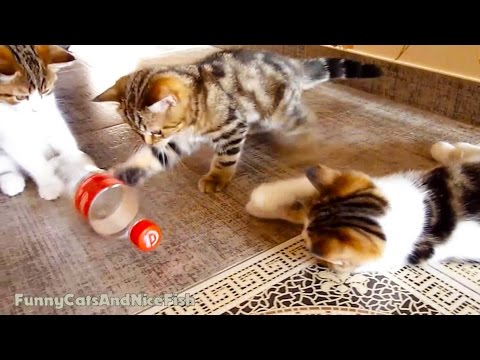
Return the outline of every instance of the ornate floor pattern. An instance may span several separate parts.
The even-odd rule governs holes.
[[[428,315],[440,314],[445,315],[480,315],[480,263],[449,263],[437,266],[406,267],[394,272],[370,274],[338,275],[316,264],[311,258],[299,236],[261,254],[183,292],[194,298],[195,304],[189,307],[173,306],[154,307],[140,314],[145,315],[244,315],[303,314]]]

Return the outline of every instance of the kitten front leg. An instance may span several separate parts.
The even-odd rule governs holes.
[[[129,185],[134,186],[142,183],[150,177],[175,165],[181,157],[190,153],[192,148],[187,145],[176,141],[170,141],[166,143],[153,146],[144,146],[124,163],[114,167],[111,171],[113,172],[114,176]]]
[[[37,185],[40,197],[46,200],[55,200],[60,196],[64,188],[63,182],[55,175],[55,170],[51,164],[46,159],[41,152],[35,151],[29,151],[27,148],[16,145],[8,144],[4,144],[4,150],[18,165],[28,173]]]
[[[212,161],[209,173],[203,176],[198,183],[199,190],[204,193],[212,193],[222,191],[231,181],[235,174],[242,152],[244,144],[246,140],[246,132],[239,132],[224,140],[217,143],[215,147],[216,153]]]
[[[14,162],[8,155],[4,154],[0,154],[0,188],[1,192],[8,196],[13,197],[23,192],[25,186],[25,182],[24,178],[17,168]]]
[[[61,124],[63,131],[57,130],[58,134],[51,140],[51,145],[55,151],[60,155],[67,155],[65,156],[71,155],[76,156],[80,151],[78,145],[74,137],[71,133],[69,129],[66,124]]]
[[[63,157],[74,156],[72,157],[78,156],[81,152],[78,145],[76,140],[71,131],[65,119],[58,108],[53,97],[49,99],[52,103],[49,116],[54,128],[49,135],[49,144],[57,154]]]

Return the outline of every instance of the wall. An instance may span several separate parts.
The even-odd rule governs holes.
[[[408,47],[398,61],[400,63],[446,74],[476,81],[480,81],[480,45],[377,45],[346,45],[345,48],[356,53],[373,56],[392,61],[396,59],[405,47]]]
[[[358,45],[344,46],[348,49],[343,50],[327,45],[214,45],[226,49],[248,48],[254,50],[268,50],[299,58],[330,57],[343,57],[359,61],[377,64],[384,70],[383,78],[373,80],[365,79],[340,81],[345,85],[378,95],[463,122],[476,124],[480,125],[480,76],[473,77],[460,66],[455,71],[461,75],[452,76],[452,67],[447,74],[444,70],[438,70],[441,63],[437,56],[430,56],[430,67],[437,66],[437,71],[418,64],[428,58],[419,56],[411,60],[415,62],[414,66],[400,62],[392,61],[393,56],[397,56],[399,52],[393,52],[401,49],[402,45],[395,49],[384,46],[369,48],[369,52],[376,52],[374,56],[370,54],[366,55],[367,48],[362,48],[364,53],[358,52]],[[453,54],[463,54],[462,58],[467,58],[466,54],[475,55],[466,48],[452,53],[451,48],[446,57],[453,60]],[[425,54],[424,50],[428,50],[428,46],[423,46],[419,54]],[[379,55],[383,50],[383,56]],[[472,69],[476,68],[472,64]]]

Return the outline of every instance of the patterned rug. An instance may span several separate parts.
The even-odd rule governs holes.
[[[202,315],[206,314],[247,315],[329,314],[340,315],[360,314],[367,315],[399,315],[403,314],[414,315],[471,315],[480,313],[480,263],[448,263],[436,266],[406,267],[394,272],[371,274],[337,275],[315,263],[304,246],[302,238],[297,237],[225,271],[220,274],[185,291],[177,296],[190,296],[195,303],[190,306],[158,306],[141,313],[143,315]]]

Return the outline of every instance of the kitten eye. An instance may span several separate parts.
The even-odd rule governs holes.
[[[28,100],[29,98],[29,96],[28,95],[22,96],[17,95],[16,97],[15,95],[16,100],[19,101]]]
[[[46,89],[43,93],[42,95],[45,96],[47,96],[53,93],[53,88],[51,89]]]

